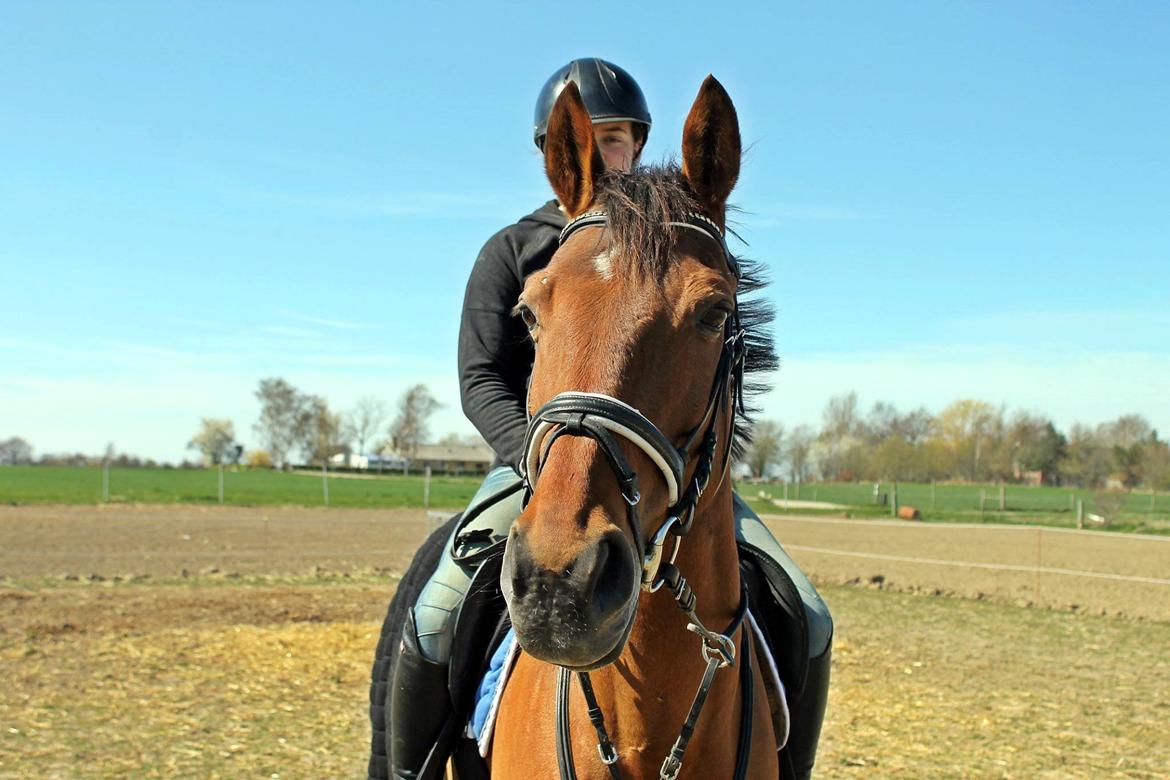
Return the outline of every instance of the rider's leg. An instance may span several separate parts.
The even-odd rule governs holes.
[[[401,650],[395,668],[388,719],[390,773],[393,780],[414,780],[423,767],[443,725],[450,716],[450,699],[446,685],[454,625],[473,573],[452,560],[450,539],[445,547],[435,572],[422,589],[404,627]],[[500,466],[490,472],[463,515],[470,520],[457,525],[454,533],[482,532],[476,536],[485,546],[495,539],[506,537],[511,524],[520,513],[521,491],[514,489],[520,478],[509,466]],[[510,490],[505,498],[498,498]]]
[[[743,540],[763,551],[784,569],[796,585],[804,607],[809,629],[809,664],[804,691],[795,702],[790,701],[791,728],[788,746],[798,778],[807,778],[811,774],[827,702],[833,630],[833,621],[827,606],[807,577],[787,554],[751,508],[737,494],[733,500],[737,535]]]

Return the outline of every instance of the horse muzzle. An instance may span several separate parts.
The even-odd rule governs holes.
[[[501,570],[501,587],[519,643],[528,654],[538,659],[574,670],[590,670],[612,663],[622,652],[632,626],[638,598],[641,569],[626,537],[615,529],[589,541],[574,555],[553,567],[542,564],[532,548],[527,532],[514,526],[507,543]]]

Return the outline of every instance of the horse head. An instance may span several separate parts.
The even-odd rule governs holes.
[[[736,296],[740,272],[723,242],[727,200],[738,177],[741,150],[737,116],[728,94],[712,76],[706,79],[684,125],[681,166],[654,166],[627,173],[604,170],[587,111],[574,84],[567,85],[552,110],[545,147],[546,174],[570,222],[548,267],[529,276],[517,307],[537,345],[527,401],[531,422],[524,471],[530,493],[525,509],[511,528],[500,581],[519,643],[532,657],[572,669],[593,669],[612,662],[622,653],[634,622],[646,566],[653,557],[655,537],[671,512],[675,513],[704,466],[720,480],[728,465],[736,390],[734,351],[742,342]],[[697,503],[706,479],[692,498]]]

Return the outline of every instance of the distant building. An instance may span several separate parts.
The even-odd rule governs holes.
[[[373,454],[363,455],[355,453],[340,453],[329,458],[329,468],[338,470],[371,471],[403,471],[408,465],[409,461],[397,455],[387,454]]]
[[[410,471],[422,471],[429,467],[433,473],[456,474],[486,474],[495,458],[494,452],[486,444],[466,445],[420,445],[410,461]]]
[[[429,467],[433,473],[454,475],[463,474],[486,474],[495,458],[493,451],[485,443],[470,445],[446,445],[442,444],[420,445],[412,459],[398,454],[336,454],[329,459],[329,468],[337,470],[392,472],[403,473],[407,472],[422,473]]]

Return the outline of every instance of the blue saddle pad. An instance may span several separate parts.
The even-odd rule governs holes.
[[[479,743],[481,755],[485,755],[490,741],[495,718],[506,679],[518,650],[514,630],[509,629],[492,655],[488,668],[476,691],[474,708],[468,726],[469,735]]]

